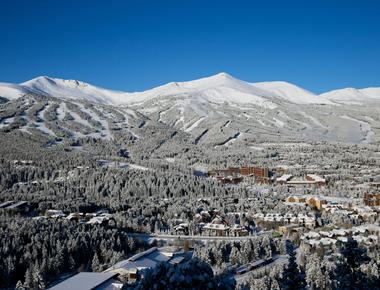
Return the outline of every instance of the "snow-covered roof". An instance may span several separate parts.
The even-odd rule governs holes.
[[[208,223],[202,228],[206,229],[215,230],[228,230],[229,228],[229,226],[222,224],[216,224]]]
[[[286,182],[293,176],[290,174],[285,174],[280,177],[275,180],[278,182]]]
[[[111,279],[117,275],[116,273],[107,273],[87,272],[81,272],[49,289],[54,290],[68,290],[66,289],[75,290],[89,290],[94,289],[104,283]]]
[[[326,180],[318,175],[314,174],[308,174],[307,176],[311,178],[316,182],[325,182]]]
[[[124,260],[116,264],[105,271],[106,272],[113,271],[119,269],[123,269],[129,272],[133,272],[137,270],[143,270],[141,269],[151,268],[155,267],[158,263],[162,262],[166,262],[170,260],[173,254],[162,251],[156,247],[150,249],[141,253],[137,254],[126,260]]]

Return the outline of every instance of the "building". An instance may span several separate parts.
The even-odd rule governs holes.
[[[325,186],[326,184],[326,180],[323,178],[317,175],[313,174],[309,174],[306,176],[306,180],[308,181],[312,181],[315,184],[319,186]]]
[[[319,175],[311,174],[307,175],[305,179],[293,179],[293,176],[290,174],[285,174],[275,180],[278,184],[290,186],[325,186],[327,181],[323,178],[318,176]]]
[[[299,196],[289,196],[288,198],[287,196],[286,202],[293,203],[305,203],[306,201],[307,200],[303,197]]]
[[[366,206],[380,206],[380,194],[378,193],[374,194],[366,193],[364,195],[363,201]]]
[[[222,223],[220,224],[212,223],[208,223],[203,226],[202,231],[206,233],[206,235],[211,236],[227,236],[230,229],[231,228],[227,225]]]
[[[306,204],[307,204],[316,208],[319,210],[322,210],[323,206],[323,205],[327,204],[327,201],[316,197],[311,197],[306,200]]]
[[[278,231],[283,234],[286,235],[294,234],[298,233],[303,229],[297,224],[290,224],[286,225],[283,225],[278,227]]]
[[[276,182],[279,184],[284,185],[282,184],[287,184],[289,181],[293,176],[294,175],[289,174],[285,174],[280,177],[276,179]]]
[[[269,170],[268,168],[254,167],[242,167],[240,170],[240,174],[243,176],[251,176],[255,177],[255,182],[260,183],[269,183]]]
[[[112,273],[117,274],[120,280],[127,282],[134,282],[140,278],[143,278],[145,273],[147,269],[151,269],[156,267],[159,263],[164,262],[168,262],[174,264],[179,264],[185,260],[185,253],[174,253],[171,249],[167,248],[161,248],[153,247],[153,248],[135,255],[126,260],[119,262],[113,266],[103,272],[104,273]]]
[[[122,289],[123,285],[121,282],[115,279],[118,274],[113,272],[106,273],[88,272],[81,272],[48,289],[55,290],[68,290],[66,289],[75,290],[111,290]]]

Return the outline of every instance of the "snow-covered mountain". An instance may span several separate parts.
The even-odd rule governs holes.
[[[127,99],[128,93],[114,91],[101,88],[76,80],[67,80],[42,76],[20,84],[14,84],[0,83],[0,96],[10,99],[16,99],[28,93],[35,93],[65,99],[76,99],[89,101],[102,104],[118,104],[122,103],[124,99]]]
[[[0,83],[0,96],[10,99],[17,99],[26,94],[32,93],[53,98],[70,103],[84,102],[100,106],[98,110],[108,110],[102,105],[109,105],[115,109],[128,107],[143,115],[139,118],[149,120],[155,124],[162,124],[191,135],[195,144],[213,144],[213,146],[229,146],[233,144],[275,140],[323,140],[359,143],[380,140],[380,116],[380,88],[360,89],[345,89],[326,93],[319,96],[297,86],[286,82],[269,82],[251,83],[239,80],[225,73],[221,73],[213,76],[186,82],[173,82],[142,92],[131,93],[108,90],[75,80],[67,80],[45,77],[39,77],[21,84],[12,84]],[[77,115],[86,115],[90,119],[97,114],[89,114],[79,105],[77,111],[68,115],[68,120],[73,119],[68,127],[72,128],[83,122]],[[102,129],[93,135],[88,124],[86,134],[75,134],[78,136],[107,135],[106,125],[104,122]],[[65,107],[60,106],[55,110],[58,117],[66,120],[63,113]],[[13,120],[12,116],[0,121],[0,126],[4,127]],[[41,120],[44,113],[37,104],[35,110],[39,111]],[[103,122],[98,116],[94,121]],[[73,111],[75,105],[69,105]],[[53,110],[55,105],[47,108]],[[29,121],[23,117],[23,121]]]
[[[102,104],[111,104],[115,105],[126,104],[137,104],[151,101],[158,98],[178,96],[179,97],[190,96],[195,99],[202,100],[207,102],[218,103],[250,104],[265,107],[274,108],[279,100],[295,104],[319,104],[334,105],[335,103],[350,102],[362,103],[370,99],[380,99],[380,88],[372,88],[360,89],[349,88],[333,91],[318,95],[293,84],[281,81],[249,83],[235,78],[226,73],[220,73],[216,75],[186,82],[172,82],[146,91],[133,93],[110,90],[91,85],[87,83],[76,80],[67,80],[42,76],[20,84],[0,83],[0,96],[10,99],[16,99],[28,93],[35,93],[67,99],[78,99],[90,101]]]
[[[31,92],[63,98],[74,99],[80,99],[105,104],[112,104],[116,105],[142,103],[153,99],[170,96],[189,96],[209,102],[220,103],[252,104],[264,107],[275,107],[274,103],[279,99],[288,102],[298,104],[333,104],[331,101],[287,82],[273,82],[251,83],[239,80],[226,73],[220,73],[216,75],[186,82],[172,82],[146,91],[133,93],[114,91],[97,87],[81,81],[46,77],[38,77],[29,81],[19,84],[0,83],[0,95],[9,99],[14,99]]]
[[[280,98],[285,101],[297,104],[327,104],[331,105],[334,103],[329,100],[315,94],[309,91],[290,83],[282,81],[274,81],[270,82],[264,82],[252,83],[253,86],[261,89],[272,94],[272,95]]]
[[[328,99],[334,102],[348,104],[354,104],[358,105],[363,104],[374,101],[380,101],[380,88],[375,88],[371,88],[359,89],[351,88],[347,88],[336,90],[330,91],[322,94],[319,96]]]

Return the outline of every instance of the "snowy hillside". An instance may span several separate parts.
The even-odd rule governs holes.
[[[274,81],[272,82],[264,82],[252,83],[253,86],[259,88],[268,92],[275,96],[277,96],[282,99],[289,102],[299,104],[328,104],[332,105],[334,103],[329,100],[297,86],[293,84],[287,82],[279,81]]]
[[[26,109],[15,114],[9,114],[0,119],[0,128],[16,127],[25,132],[33,132],[33,128],[52,136],[63,134],[75,138],[94,137],[107,140],[111,139],[116,135],[125,132],[135,138],[139,133],[132,128],[147,123],[166,126],[185,133],[197,144],[205,144],[219,148],[260,141],[283,140],[321,140],[360,143],[377,142],[380,138],[380,106],[373,106],[373,102],[380,101],[380,88],[371,88],[358,90],[351,88],[329,92],[318,96],[295,85],[285,82],[270,82],[250,83],[239,80],[225,73],[220,73],[213,76],[186,82],[174,82],[142,92],[131,93],[112,91],[74,80],[67,80],[45,77],[39,77],[18,85],[0,83],[0,98],[17,99],[26,94],[30,94],[27,107],[31,107],[35,96],[51,96],[54,100],[40,101],[30,112],[38,111],[36,117]],[[140,114],[133,126],[124,120],[122,109],[131,111],[132,107],[134,115]],[[57,115],[53,122],[45,116]]]
[[[349,101],[359,102],[369,98],[374,99],[380,99],[380,88],[370,88],[359,90],[350,88],[328,92],[319,96],[309,91],[299,87],[293,84],[281,81],[250,83],[237,79],[226,73],[220,73],[213,76],[203,78],[196,80],[184,82],[172,82],[146,91],[130,93],[110,90],[94,86],[87,83],[75,80],[67,80],[42,76],[20,84],[0,83],[0,96],[10,99],[16,99],[30,92],[66,99],[84,100],[101,104],[121,105],[122,104],[139,104],[166,97],[190,97],[196,100],[219,104],[226,103],[257,105],[266,108],[276,108],[279,102],[286,102],[296,104],[323,104],[332,105],[336,102]]]
[[[0,97],[2,97],[6,98],[10,100],[17,99],[21,97],[29,92],[29,90],[20,85],[7,83],[0,83]]]
[[[368,88],[362,89],[348,88],[343,89],[335,90],[319,95],[322,97],[330,100],[335,102],[349,104],[363,104],[374,101],[380,101],[380,88]]]

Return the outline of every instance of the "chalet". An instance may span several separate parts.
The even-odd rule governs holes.
[[[207,234],[205,235],[214,236],[227,236],[230,228],[228,225],[221,223],[223,224],[220,224],[208,223],[203,226],[202,231]]]

